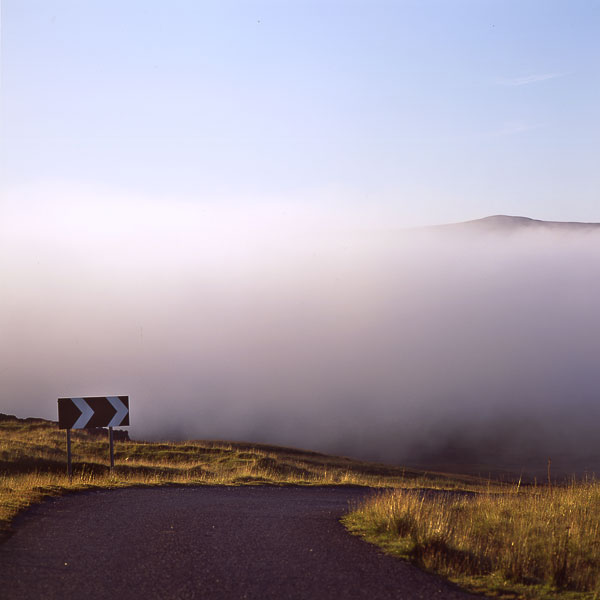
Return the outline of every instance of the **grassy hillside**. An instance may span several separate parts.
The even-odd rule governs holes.
[[[482,485],[477,478],[452,476],[360,461],[308,451],[257,444],[216,441],[193,441],[173,443],[152,443],[137,441],[115,441],[115,472],[110,474],[107,431],[72,430],[72,450],[74,475],[71,482],[66,475],[66,433],[54,422],[41,419],[22,419],[0,414],[0,535],[9,531],[11,521],[20,510],[46,497],[83,489],[120,487],[134,485],[216,484],[237,485],[267,483],[281,485],[360,485],[376,487],[432,487],[450,489]]]

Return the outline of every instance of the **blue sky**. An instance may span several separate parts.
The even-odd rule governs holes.
[[[355,211],[371,214],[370,223],[405,226],[464,220],[497,213],[520,214],[543,219],[600,221],[598,146],[600,135],[600,2],[571,0],[371,1],[205,2],[2,0],[2,192],[6,203],[17,193],[44,198],[45,186],[78,190],[77,202],[101,195],[135,198],[134,202],[225,204],[245,211],[265,202],[278,209],[328,206],[332,215]]]

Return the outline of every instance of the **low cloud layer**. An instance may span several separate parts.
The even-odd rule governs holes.
[[[256,213],[239,206],[218,210],[197,204],[157,205],[121,199],[113,200],[28,199],[5,206],[0,233],[3,290],[0,315],[0,411],[56,419],[56,398],[74,395],[129,394],[131,398],[131,436],[137,438],[221,438],[283,444],[397,463],[439,465],[469,462],[473,468],[539,469],[549,456],[564,471],[600,470],[600,445],[597,431],[600,420],[600,230],[571,226],[524,226],[521,221],[495,220],[470,226],[407,230],[385,227],[363,229],[315,212],[291,215],[266,208]]]

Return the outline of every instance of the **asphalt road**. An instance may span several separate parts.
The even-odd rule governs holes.
[[[350,503],[371,492],[352,488],[262,487],[197,487],[193,488],[153,488],[90,492],[50,500],[29,510],[17,520],[15,533],[0,546],[0,599],[86,600],[119,598],[130,599],[279,599],[457,599],[476,598],[435,577],[427,574],[398,559],[384,555],[374,547],[347,533],[338,520]]]

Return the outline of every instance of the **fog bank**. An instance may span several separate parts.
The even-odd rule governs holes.
[[[337,220],[318,211],[285,215],[268,206],[256,211],[237,206],[217,210],[202,204],[155,205],[127,199],[78,201],[58,198],[46,203],[31,198],[5,205],[0,226],[0,272],[3,278],[0,317],[0,412],[56,419],[56,398],[66,396],[120,394],[131,395],[131,437],[153,439],[220,438],[282,444],[397,463],[439,465],[468,462],[475,468],[543,469],[547,456],[564,471],[600,470],[600,447],[597,430],[600,419],[600,231],[595,227],[553,226],[502,219],[461,226],[407,230],[383,224],[361,228],[359,219]]]

